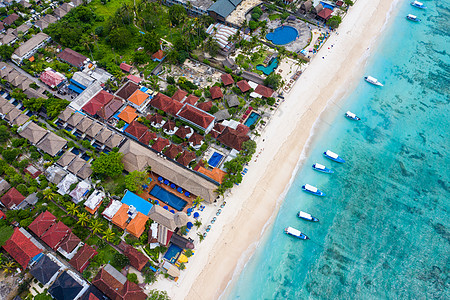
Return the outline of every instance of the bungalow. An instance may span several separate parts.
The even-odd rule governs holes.
[[[11,189],[0,198],[1,204],[7,208],[12,210],[16,210],[20,208],[21,204],[24,202],[25,198],[15,187],[12,187]]]
[[[313,5],[312,1],[308,0],[303,2],[302,3],[300,7],[300,12],[304,14],[309,13],[307,12],[311,12],[310,11],[313,6]]]
[[[48,246],[54,250],[58,249],[63,240],[68,236],[71,231],[71,229],[65,225],[65,224],[60,221],[59,222],[53,225],[41,236],[41,240],[45,242]]]
[[[152,55],[151,59],[154,61],[162,62],[163,61],[165,57],[165,54],[161,49],[159,50]]]
[[[62,111],[58,117],[59,120],[64,123],[68,121],[68,120],[75,111],[71,107],[67,106],[64,111]]]
[[[156,128],[160,128],[164,125],[166,121],[165,122],[164,117],[157,113],[152,115],[148,114],[146,117],[146,119],[149,120],[151,126]]]
[[[133,107],[137,109],[138,111],[142,112],[142,111],[147,105],[150,98],[149,99],[149,95],[138,89],[127,99],[128,104]]]
[[[83,180],[86,180],[93,172],[92,168],[91,170],[91,165],[89,163],[85,163],[82,168],[78,171],[76,175]]]
[[[101,123],[94,121],[92,124],[85,132],[88,137],[92,138],[96,137],[97,134],[104,129],[104,127]]]
[[[191,104],[192,105],[196,105],[197,101],[198,103],[199,97],[195,97],[197,96],[190,94],[192,95],[190,95],[184,99],[183,103]]]
[[[111,150],[116,147],[118,147],[121,143],[123,139],[124,141],[124,137],[118,134],[112,134],[111,136],[104,144],[106,147],[107,148]]]
[[[328,8],[324,8],[317,14],[316,18],[324,22],[329,21],[327,20],[331,18],[333,12],[332,10]]]
[[[112,220],[115,215],[121,207],[122,205],[122,203],[121,202],[113,199],[103,212],[102,214],[105,219],[112,222]]]
[[[87,57],[69,48],[66,48],[60,52],[57,56],[58,59],[71,65],[74,67],[81,69],[85,64],[86,60],[87,62]]]
[[[152,141],[156,139],[157,137],[156,133],[152,132],[148,130],[137,140],[140,142],[145,145],[149,145],[150,141]]]
[[[168,120],[162,127],[163,130],[165,134],[172,135],[178,130],[178,127],[176,127],[176,123],[174,121],[170,120]]]
[[[146,224],[149,218],[141,212],[137,212],[137,213],[129,222],[126,228],[126,231],[138,238],[141,236],[145,229]]]
[[[3,102],[2,100],[2,106],[0,108],[0,117],[5,118],[8,113],[14,109],[15,109],[15,106],[7,101],[8,100],[4,100]]]
[[[75,128],[76,128],[78,133],[85,133],[92,125],[94,121],[88,117],[85,117],[77,124]]]
[[[11,57],[12,60],[18,65],[22,64],[23,60],[27,59],[35,54],[37,50],[44,46],[49,40],[50,42],[51,37],[44,33],[40,32],[35,35],[24,43],[14,51]]]
[[[83,273],[83,272],[89,264],[89,260],[99,253],[87,244],[84,244],[77,252],[69,262],[78,272]]]
[[[206,135],[213,127],[215,120],[214,116],[196,107],[189,104],[185,104],[183,108],[176,114],[180,119],[189,123],[205,132]]]
[[[261,95],[263,97],[268,98],[273,96],[274,92],[273,90],[263,85],[259,84],[256,88],[254,92],[255,93]]]
[[[90,214],[94,214],[98,209],[102,203],[104,198],[106,197],[105,193],[101,191],[97,190],[95,190],[88,198],[85,202],[84,204],[86,209]]]
[[[213,100],[222,98],[223,97],[223,93],[219,86],[214,86],[210,88],[211,97]]]
[[[32,145],[36,145],[47,133],[47,131],[43,128],[39,126],[35,123],[31,121],[32,122],[26,123],[22,126],[24,127],[19,128],[19,135],[24,138],[28,140]]]
[[[115,225],[121,228],[121,229],[125,229],[127,225],[127,222],[129,217],[128,213],[130,209],[129,205],[125,204],[122,203],[122,204],[115,214],[112,218],[111,222]]]
[[[17,261],[24,271],[29,265],[29,264],[34,262],[38,259],[42,252],[22,231],[22,230],[16,227],[11,237],[7,240],[3,246],[4,250],[14,259]]]
[[[70,190],[70,186],[73,184],[78,182],[78,180],[75,175],[71,174],[72,173],[67,173],[67,174],[57,185],[58,190],[57,192],[62,195],[63,195],[67,194]]]
[[[182,139],[189,138],[191,137],[194,132],[194,131],[191,127],[187,126],[181,126],[175,133],[175,135]]]
[[[233,77],[229,74],[222,74],[221,77],[221,79],[224,85],[227,86],[228,86],[234,83],[234,81]]]
[[[241,134],[240,132],[235,129],[229,128],[231,127],[226,127],[222,133],[218,136],[217,140],[223,144],[229,147],[237,150],[240,151],[242,147],[242,143],[249,140],[249,136]]]
[[[117,117],[129,124],[133,122],[138,116],[135,109],[130,106],[126,106]]]
[[[227,101],[228,107],[235,107],[240,105],[240,102],[236,94],[230,94],[225,96],[225,100]]]
[[[39,260],[30,270],[30,274],[34,277],[43,285],[51,284],[56,278],[61,267],[56,263],[48,256],[44,254]]]
[[[170,145],[169,139],[161,138],[162,137],[158,138],[152,146],[151,148],[156,151],[159,152],[163,152],[163,151],[166,147]]]
[[[73,174],[77,174],[80,169],[81,171],[81,169],[84,165],[86,163],[85,160],[77,156],[76,156],[72,162],[70,164],[67,169],[69,171]],[[65,194],[68,193],[67,191]]]
[[[54,133],[49,131],[47,135],[37,144],[36,143],[36,147],[53,157],[59,154],[63,150],[67,143],[65,139],[60,137]]]
[[[5,34],[1,34],[0,37],[0,41],[1,45],[10,45],[14,43],[18,40],[17,36],[11,33],[7,33]]]
[[[132,68],[132,66],[123,62],[124,63],[121,63],[119,67],[120,67],[121,70],[125,72],[130,73],[130,72]]]
[[[83,200],[85,195],[88,193],[91,188],[91,185],[85,181],[80,181],[77,185],[69,194],[72,198],[72,201],[76,204],[77,204]],[[84,166],[85,165],[81,166],[84,167]]]
[[[79,238],[72,232],[70,232],[69,235],[64,238],[59,247],[57,250],[65,257],[69,259],[72,258],[74,253],[78,248],[81,242],[80,238]]]
[[[177,101],[176,101],[169,97],[161,93],[159,93],[150,101],[150,105],[157,109],[161,110],[167,113],[174,115],[183,107],[183,104]]]
[[[15,22],[15,21],[20,18],[19,17],[16,13],[13,13],[9,15],[4,19],[2,20],[3,24],[8,26]]]
[[[104,128],[101,132],[96,135],[95,138],[96,142],[103,144],[110,138],[113,133],[110,129],[106,128]]]
[[[119,89],[115,95],[125,100],[129,98],[135,91],[139,89],[139,86],[136,84],[130,81],[129,81]]]
[[[18,37],[20,33],[25,34],[28,32],[31,27],[32,26],[26,23],[23,23],[23,24],[19,26],[15,29],[14,30],[12,33],[16,36]]]
[[[58,87],[66,80],[65,76],[58,72],[54,72],[53,70],[49,69],[45,70],[40,76],[40,80],[44,83],[49,86],[53,89]]]
[[[183,102],[183,101],[186,97],[188,94],[187,92],[180,89],[178,89],[174,94],[172,97],[172,99],[179,102]]]
[[[187,150],[185,150],[179,157],[177,160],[177,162],[184,166],[188,166],[190,162],[196,159],[196,154]]]
[[[205,102],[197,103],[196,107],[206,112],[209,112],[207,111],[211,110],[212,106],[213,106],[213,102],[211,101],[207,101]]]
[[[133,247],[129,245],[122,241],[119,243],[118,248],[122,250],[125,256],[129,259],[130,265],[136,269],[136,270],[140,271],[149,263],[149,259],[141,252],[137,250]]]
[[[172,144],[164,151],[164,155],[169,158],[175,160],[176,156],[183,151],[182,147],[178,145]]]
[[[137,84],[139,84],[142,80],[139,76],[133,75],[131,74],[127,76],[127,79]]]
[[[195,149],[196,150],[200,149],[200,148],[203,143],[203,136],[195,132],[194,133],[188,140],[189,144],[189,145]]]
[[[130,125],[123,131],[132,137],[133,138],[139,140],[148,130],[148,128],[144,125],[136,121],[134,121],[130,123]]]
[[[114,98],[100,109],[97,112],[97,116],[104,120],[108,120],[123,106],[123,102],[120,98],[116,97],[114,97]]]
[[[44,211],[36,218],[33,221],[28,227],[29,231],[30,230],[39,237],[40,237],[53,225],[54,225],[57,219],[52,213],[48,211]]]
[[[56,300],[77,299],[81,296],[85,287],[87,290],[88,285],[77,275],[73,271],[67,270],[62,273],[50,287],[47,292]]]
[[[67,167],[73,160],[76,156],[75,154],[70,151],[66,151],[66,152],[62,154],[62,156],[58,159],[56,163],[62,166],[63,167]]]
[[[0,177],[0,194],[2,194],[6,191],[11,188],[11,185],[4,179]]]

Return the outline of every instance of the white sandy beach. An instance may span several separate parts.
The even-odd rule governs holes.
[[[161,280],[151,288],[166,290],[172,299],[217,299],[253,252],[269,219],[277,210],[279,200],[289,183],[301,156],[309,154],[306,146],[310,142],[315,123],[319,125],[324,116],[323,111],[335,112],[342,109],[332,103],[343,97],[361,79],[363,67],[370,48],[382,30],[394,1],[390,0],[358,0],[345,18],[339,29],[328,40],[297,82],[259,138],[257,153],[264,149],[255,162],[255,156],[249,166],[249,170],[242,183],[233,189],[226,199],[227,205],[204,241],[197,248],[195,255],[191,258],[177,283]]]

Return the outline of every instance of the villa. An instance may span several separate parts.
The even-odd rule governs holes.
[[[0,199],[2,205],[9,209],[14,210],[20,209],[23,202],[24,202],[25,198],[15,187],[12,187],[8,192],[3,195]]]
[[[51,38],[46,34],[41,32],[39,33],[38,33],[27,41],[14,51],[14,52],[11,57],[11,58],[17,65],[21,65],[23,61],[24,60],[29,58],[35,54],[37,50],[44,46]]]
[[[80,69],[84,66],[87,59],[85,56],[69,48],[66,48],[60,52],[57,56],[58,59],[71,65],[76,68]]]
[[[183,108],[176,114],[180,119],[189,123],[205,132],[206,135],[213,127],[216,118],[212,115],[196,107],[189,104],[185,104]]]
[[[12,258],[17,261],[24,271],[31,263],[36,262],[43,251],[37,247],[19,228],[15,228],[13,233],[9,239],[5,243],[2,247]]]

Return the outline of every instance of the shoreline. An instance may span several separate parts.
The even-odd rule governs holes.
[[[248,167],[249,171],[239,186],[235,186],[226,198],[227,206],[206,239],[199,247],[177,283],[165,281],[158,282],[151,287],[166,290],[173,299],[216,299],[224,295],[234,283],[260,243],[263,234],[272,224],[279,207],[297,172],[308,154],[309,146],[317,135],[316,133],[324,128],[322,117],[324,113],[336,113],[342,109],[336,104],[353,88],[361,74],[369,55],[369,51],[384,30],[396,1],[382,0],[374,1],[358,0],[346,16],[338,30],[333,33],[299,79],[259,137],[257,152],[264,149],[257,159],[250,162]]]

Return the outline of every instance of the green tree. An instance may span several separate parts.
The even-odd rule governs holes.
[[[104,232],[103,238],[109,242],[111,242],[113,239],[115,235],[115,234],[112,230],[111,228],[107,228]]]
[[[132,36],[128,29],[124,27],[120,27],[120,28],[113,29],[110,33],[108,37],[108,40],[111,46],[112,46],[119,49],[124,48],[127,46],[132,37]]]
[[[1,59],[6,60],[10,59],[12,54],[13,54],[14,50],[15,49],[11,46],[7,45],[1,45],[0,48],[0,55]]]
[[[113,257],[112,261],[112,265],[118,269],[120,270],[122,269],[129,264],[129,259],[124,255],[118,252],[116,252]]]
[[[0,142],[3,143],[9,140],[10,136],[9,130],[8,130],[7,126],[3,125],[1,125],[0,128]]]
[[[84,213],[79,213],[78,215],[78,219],[77,224],[79,224],[84,227],[85,226],[87,225],[90,219],[86,212],[82,212]]]
[[[153,31],[149,32],[148,32],[144,35],[143,36],[142,40],[145,50],[153,53],[158,51],[160,48],[160,40],[158,35]]]
[[[99,157],[93,161],[92,165],[92,169],[94,173],[101,175],[112,177],[116,177],[122,174],[124,166],[121,160],[122,158],[122,153],[118,152],[110,152],[109,154],[101,153]]]
[[[69,214],[74,216],[78,214],[79,213],[78,211],[78,207],[72,202],[68,203],[68,204],[66,208],[66,210]]]
[[[205,200],[199,196],[197,196],[195,200],[193,202],[194,206],[196,206],[201,205],[199,204]]]
[[[45,200],[49,201],[53,201],[55,199],[56,195],[53,191],[52,189],[48,188],[43,191],[44,199]]]
[[[125,178],[125,184],[126,188],[132,192],[141,192],[142,190],[142,185],[145,184],[147,178],[147,174],[145,172],[141,172],[136,170],[128,174]]]
[[[154,289],[149,292],[147,300],[170,300],[170,298],[167,293],[166,291],[161,291]]]
[[[176,5],[172,5],[169,9],[169,18],[173,25],[177,26],[177,25],[181,24],[187,15],[185,8],[181,5],[177,4]]]
[[[274,72],[273,72],[264,79],[264,85],[265,85],[275,90],[279,88],[281,83],[282,78],[281,75],[277,74]]]
[[[339,16],[332,16],[327,22],[326,24],[332,28],[334,29],[339,27],[340,23],[342,22],[342,18]]]
[[[90,226],[93,234],[95,234],[99,233],[103,231],[103,225],[104,225],[101,221],[97,219],[92,219],[91,222]]]
[[[134,273],[128,273],[127,275],[127,279],[131,282],[138,284],[138,279],[136,274]]]

